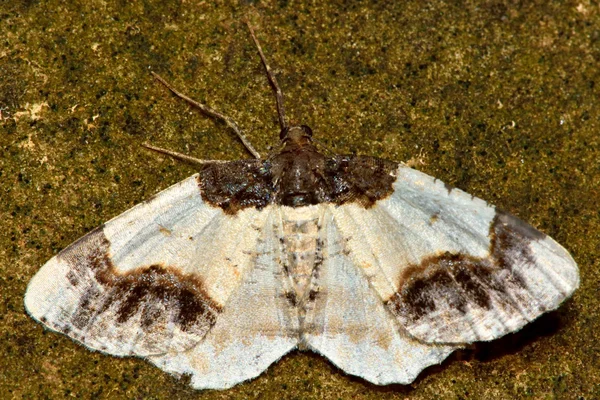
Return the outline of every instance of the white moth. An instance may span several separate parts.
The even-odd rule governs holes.
[[[193,388],[223,389],[255,377],[294,348],[321,353],[342,370],[376,384],[411,383],[424,368],[442,362],[452,351],[474,341],[489,341],[515,331],[543,313],[557,308],[579,285],[578,267],[567,251],[548,236],[479,199],[399,163],[369,157],[345,156],[324,157],[315,147],[308,126],[287,126],[281,92],[250,29],[271,83],[276,92],[281,132],[281,150],[264,159],[254,150],[231,119],[184,96],[158,77],[168,88],[212,117],[226,121],[256,158],[231,162],[198,160],[161,149],[149,148],[199,163],[201,171],[118,216],[83,237],[49,260],[31,280],[24,300],[28,313],[50,329],[67,335],[91,349],[118,356],[138,356],[175,375],[189,374]]]

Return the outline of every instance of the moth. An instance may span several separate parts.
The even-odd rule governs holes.
[[[156,75],[173,93],[230,126],[255,158],[230,162],[201,160],[150,146],[154,150],[198,163],[200,171],[91,231],[49,260],[30,281],[25,297],[27,313],[50,330],[63,333],[88,348],[116,356],[138,356],[175,375],[188,375],[194,389],[225,389],[256,376],[293,349],[317,351],[345,372],[378,385],[411,383],[424,368],[441,362],[453,351],[475,341],[489,341],[519,329],[545,312],[556,309],[579,285],[578,267],[567,251],[554,240],[524,222],[464,192],[401,163],[366,156],[322,154],[314,141],[310,127],[288,125],[283,105],[283,95],[250,25],[248,26],[276,98],[280,129],[278,149],[263,159],[232,119],[187,97]]]

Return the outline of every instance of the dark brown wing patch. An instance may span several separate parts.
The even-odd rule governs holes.
[[[326,160],[326,173],[330,190],[329,195],[330,201],[338,205],[350,202],[355,202],[367,208],[372,206],[378,201],[384,199],[393,193],[393,184],[397,178],[396,174],[398,163],[373,157],[359,156],[336,156]]]
[[[91,232],[61,252],[57,257],[66,262],[70,269],[68,279],[70,283],[80,291],[81,295],[74,311],[70,317],[54,328],[84,342],[109,342],[113,346],[127,345],[136,334],[135,353],[160,353],[175,348],[183,351],[198,342],[214,324],[220,309],[204,291],[202,282],[195,276],[182,274],[174,268],[156,265],[141,268],[125,273],[119,273],[112,264],[109,253],[110,244],[101,227]],[[177,343],[172,343],[176,334]]]
[[[480,318],[498,318],[498,325],[516,323],[511,321],[521,320],[523,325],[535,314],[540,314],[546,310],[532,294],[523,276],[513,267],[535,266],[535,257],[529,247],[532,241],[544,239],[545,235],[513,216],[498,211],[490,227],[490,256],[486,258],[475,257],[464,254],[452,254],[447,252],[440,255],[428,257],[419,264],[407,268],[400,278],[399,289],[387,303],[389,309],[411,333],[421,324],[430,325],[432,333],[416,337],[429,342],[430,338],[437,335],[437,340],[444,342],[452,342],[450,332],[461,328],[476,330],[478,326],[486,327],[486,322]],[[515,329],[505,326],[506,333]],[[487,336],[477,340],[491,340]]]
[[[396,178],[397,163],[372,157],[342,156],[326,158],[311,146],[280,152],[269,160],[247,160],[224,163],[210,163],[203,165],[197,178],[203,200],[215,207],[219,207],[226,213],[232,215],[245,208],[261,209],[270,204],[298,207],[322,203],[332,203],[338,205],[354,202],[367,208],[373,206],[376,202],[389,196],[393,191],[393,184]]]
[[[274,187],[269,162],[261,160],[241,160],[224,163],[208,163],[202,166],[198,178],[198,182],[203,200],[215,207],[219,207],[226,213],[232,215],[242,209],[251,207],[261,209],[272,202]]]

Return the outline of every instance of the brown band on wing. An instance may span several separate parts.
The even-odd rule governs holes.
[[[69,281],[73,286],[81,286],[81,297],[70,322],[79,332],[86,331],[97,321],[108,318],[118,327],[132,322],[134,317],[139,316],[139,327],[151,337],[154,333],[162,337],[168,333],[168,325],[174,323],[182,332],[194,335],[203,335],[213,326],[221,309],[207,294],[200,279],[190,274],[183,274],[174,268],[157,265],[142,267],[123,273],[117,271],[109,256],[110,243],[104,233],[100,226],[61,252],[58,257],[70,266]]]
[[[221,208],[226,214],[234,215],[240,210],[247,208],[254,208],[261,209],[272,202],[273,186],[269,162],[262,160],[241,160],[224,163],[208,163],[202,166],[199,172],[198,182],[203,200],[212,206]]]
[[[524,259],[529,264],[535,263],[535,259],[528,245],[533,241],[540,241],[546,238],[545,234],[537,230],[530,225],[519,219],[509,214],[497,209],[490,233],[491,241],[491,253],[497,260],[497,264],[506,269]],[[516,278],[524,282],[517,272],[511,269],[511,271]]]
[[[377,201],[384,199],[393,193],[393,184],[396,179],[397,163],[372,157],[346,156],[324,157],[312,147],[279,153],[269,160],[245,160],[226,163],[208,163],[202,166],[198,178],[202,199],[212,206],[221,208],[226,214],[233,215],[245,208],[261,209],[270,204],[275,204],[296,207],[325,203],[340,205],[353,202],[361,205],[366,208],[372,207]]]
[[[452,254],[447,252],[437,256],[428,257],[419,264],[408,267],[400,278],[399,289],[387,302],[389,309],[405,323],[410,325],[435,312],[440,307],[456,310],[461,316],[468,312],[469,307],[490,310],[493,296],[507,312],[518,312],[519,304],[528,300],[522,295],[528,291],[525,280],[512,266],[535,263],[535,259],[528,245],[533,241],[542,239],[546,236],[512,215],[497,211],[490,227],[490,256],[486,258],[475,257],[464,254]]]
[[[332,202],[338,205],[355,202],[366,208],[372,207],[377,201],[385,199],[393,193],[393,185],[397,178],[398,163],[378,158],[362,156],[336,156],[326,160],[326,174],[330,187],[329,196]]]

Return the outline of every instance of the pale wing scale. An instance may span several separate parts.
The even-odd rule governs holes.
[[[255,250],[259,232],[252,226],[260,226],[267,216],[254,209],[248,209],[235,218],[224,214],[220,209],[208,206],[202,200],[197,182],[197,174],[163,191],[150,200],[136,206],[98,228],[71,245],[47,262],[29,283],[25,298],[25,307],[33,317],[52,329],[66,334],[93,349],[116,355],[135,355],[142,356],[189,349],[202,338],[215,322],[220,309],[239,285],[247,270],[253,266],[253,259],[250,253]],[[246,231],[245,235],[238,235],[239,230]]]
[[[309,348],[325,356],[347,373],[361,377],[375,384],[382,385],[393,383],[409,384],[423,369],[431,365],[441,363],[456,347],[451,346],[423,344],[411,337],[386,308],[378,295],[369,284],[363,270],[346,253],[346,242],[348,238],[341,234],[331,205],[323,205],[326,211],[322,221],[319,239],[323,244],[323,261],[316,271],[312,289],[316,291],[314,303],[307,313],[301,341]]]
[[[351,203],[334,209],[334,216],[343,237],[347,238],[347,247],[354,262],[361,267],[382,300],[412,335],[422,341],[440,343],[468,343],[479,340],[491,340],[518,329],[544,312],[554,309],[578,287],[579,281],[577,266],[569,254],[553,240],[514,217],[498,211],[483,201],[457,189],[451,190],[440,181],[418,171],[400,165],[392,195],[367,210]]]
[[[199,344],[185,352],[172,352],[159,356],[150,357],[149,360],[165,371],[178,375],[189,375],[193,387],[197,389],[224,389],[257,376],[272,364],[298,345],[298,311],[288,302],[286,295],[291,289],[282,267],[280,242],[281,234],[279,213],[281,209],[270,207],[264,210],[266,219],[260,229],[260,239],[251,254],[254,266],[248,271],[243,283],[224,307],[213,328]],[[245,235],[247,231],[240,231],[238,235]]]

